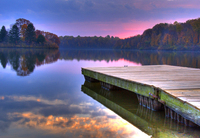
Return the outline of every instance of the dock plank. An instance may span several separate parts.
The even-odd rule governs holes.
[[[165,65],[159,65],[157,66],[148,66],[122,67],[105,67],[107,68],[102,67],[92,68],[93,72],[94,71],[102,73],[110,76],[117,77],[131,81],[135,81],[136,82],[154,86],[165,90],[172,89],[177,89],[177,90],[182,88],[185,89],[200,88],[200,78],[199,80],[200,74],[200,69],[181,67],[177,67]],[[90,69],[91,69],[91,68],[87,68]]]

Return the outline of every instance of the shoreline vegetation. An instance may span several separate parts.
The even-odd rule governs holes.
[[[78,37],[68,36],[61,36],[59,37],[61,42],[60,44],[60,48],[79,49],[120,49],[141,50],[159,50],[192,51],[200,51],[200,18],[196,19],[188,20],[184,23],[179,23],[176,21],[172,24],[165,23],[161,23],[157,24],[152,28],[145,30],[142,35],[138,35],[136,36],[123,39],[118,38],[120,37],[115,37],[107,35],[106,37],[101,37],[103,36],[97,37],[98,36],[90,37],[84,37],[76,36]]]
[[[122,49],[133,50],[168,50],[173,51],[171,50],[178,51],[200,51],[200,18],[196,19],[188,20],[184,23],[178,23],[176,20],[173,24],[163,23],[156,24],[153,28],[147,29],[143,32],[143,34],[123,39],[118,38],[120,37],[115,37],[108,35],[105,37],[99,36],[101,37],[93,36],[94,37],[87,36],[83,37],[79,36],[75,37],[71,36],[61,36],[59,37],[55,34],[49,32],[45,32],[40,30],[35,30],[34,24],[27,20],[22,18],[18,18],[8,31],[3,25],[0,31],[0,48],[19,48],[56,49],[60,48],[75,49],[119,49],[124,50]]]
[[[40,30],[35,30],[34,24],[29,21],[29,20],[21,18],[18,18],[15,23],[10,26],[12,27],[8,30],[6,30],[5,26],[2,26],[1,30],[0,31],[0,48],[35,48],[54,49],[58,49],[59,47],[60,41],[59,37],[55,34],[49,32],[45,32]]]

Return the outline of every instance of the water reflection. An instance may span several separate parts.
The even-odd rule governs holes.
[[[132,126],[128,126],[125,129],[125,125],[127,125],[127,123],[120,120],[109,118],[105,117],[107,116],[101,117],[86,117],[77,115],[71,116],[73,117],[53,116],[51,115],[47,117],[35,114],[29,113],[15,113],[13,114],[9,114],[9,118],[15,119],[20,118],[15,124],[18,128],[22,127],[40,130],[44,131],[48,131],[48,133],[59,136],[59,134],[67,134],[68,138],[71,134],[71,137],[84,137],[86,138],[95,137],[99,138],[108,137],[118,138],[123,137],[128,137],[133,136],[132,131],[128,130],[127,128]]]
[[[16,136],[23,137],[23,135],[31,135],[28,137],[75,137],[73,138],[80,137],[100,137],[98,138],[109,137],[118,138],[125,137],[136,137],[141,136],[145,137],[145,134],[139,134],[134,130],[133,126],[115,115],[115,114],[104,108],[95,105],[91,102],[78,102],[74,103],[73,101],[75,97],[73,96],[70,97],[71,101],[69,99],[65,100],[58,99],[54,100],[46,99],[40,97],[30,96],[12,96],[1,96],[0,105],[0,109],[1,113],[0,118],[0,136],[9,136],[13,137]],[[13,136],[13,132],[15,133]]]
[[[194,128],[186,127],[183,125],[181,125],[174,121],[168,118],[165,118],[164,112],[155,112],[144,107],[139,105],[137,100],[137,96],[133,93],[125,90],[120,89],[122,90],[109,91],[102,88],[101,89],[100,83],[92,83],[85,81],[84,85],[82,85],[82,91],[86,94],[107,107],[116,113],[120,116],[125,119],[138,128],[149,135],[150,135],[154,138],[161,138],[166,137],[170,138],[179,137],[199,137],[200,133],[198,128]]]
[[[191,135],[191,131],[180,126],[169,120],[164,120],[163,113],[155,113],[138,106],[137,100],[134,95],[127,94],[128,97],[119,92],[116,93],[105,91],[99,88],[100,86],[95,86],[85,83],[82,88],[85,93],[81,92],[81,86],[84,82],[84,78],[81,72],[81,67],[96,66],[113,66],[159,64],[168,64],[194,67],[199,68],[200,66],[199,52],[162,52],[140,51],[88,50],[50,50],[8,49],[0,49],[0,113],[0,137],[73,137],[132,137],[144,137],[148,135],[153,135],[158,137],[171,136],[180,136],[184,135],[194,137],[200,134],[195,129]],[[148,134],[145,134],[136,128],[137,127]],[[105,101],[110,104],[107,105]],[[115,113],[109,109],[112,109]]]
[[[60,55],[59,52],[59,50],[37,50],[19,49],[0,49],[0,58],[1,64],[3,68],[6,68],[7,64],[11,65],[13,70],[15,70],[16,71],[18,76],[26,76],[33,72],[35,68],[35,66],[39,66],[44,64],[48,64],[57,61]]]
[[[198,52],[185,52],[153,51],[133,51],[105,50],[51,50],[45,50],[37,49],[39,50],[17,49],[2,49],[1,47],[0,52],[0,61],[3,68],[6,68],[7,65],[10,65],[14,71],[16,71],[18,76],[26,76],[33,72],[36,66],[40,66],[46,64],[52,63],[57,61],[58,59],[70,61],[74,60],[81,61],[79,60],[102,61],[111,62],[115,61],[119,62],[121,59],[122,63],[125,59],[126,62],[131,62],[135,64],[136,65],[159,65],[164,64],[180,66],[191,67],[196,68],[200,68],[200,53]],[[119,66],[121,65],[116,63],[112,64],[110,64],[109,62],[109,66]],[[90,66],[92,65],[87,65]]]
[[[180,66],[191,67],[196,68],[200,68],[200,52],[183,52],[163,51],[130,51],[122,50],[124,51],[116,50],[60,50],[60,54],[61,54],[60,58],[63,59],[67,60],[71,60],[75,59],[79,61],[80,60],[87,60],[100,61],[104,60],[108,62],[111,61],[117,61],[121,59],[136,63],[136,64],[149,65],[159,65],[164,64]]]

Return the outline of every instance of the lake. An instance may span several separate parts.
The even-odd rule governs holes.
[[[119,138],[156,137],[199,137],[200,133],[199,128],[191,128],[181,125],[170,119],[165,117],[164,111],[154,112],[139,105],[135,94],[128,91],[121,90],[113,91],[109,91],[102,89],[99,83],[93,83],[85,82],[84,76],[81,73],[81,67],[95,67],[122,66],[126,65],[131,66],[154,65],[164,64],[182,66],[187,67],[200,68],[200,52],[171,52],[165,51],[161,52],[155,51],[131,51],[109,50],[69,50],[63,49],[57,50],[25,49],[12,49],[0,48],[0,113],[0,137],[41,138],[45,138],[66,137],[75,138],[79,137],[84,138],[103,138],[107,137],[112,138]]]

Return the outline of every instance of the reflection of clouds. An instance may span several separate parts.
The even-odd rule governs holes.
[[[73,104],[69,105],[69,108],[78,108],[82,110],[83,112],[85,108],[86,109],[87,109],[92,106],[94,105],[92,103],[82,102],[84,103],[77,104]]]
[[[102,116],[102,112],[99,112],[95,109],[98,108],[94,106],[93,103],[87,102],[80,102],[82,101],[76,102],[75,103],[73,99],[66,99],[62,100],[58,99],[53,100],[55,99],[49,100],[51,99],[45,99],[41,97],[29,96],[16,96],[14,95],[10,96],[6,95],[4,96],[0,96],[0,101],[4,102],[2,103],[4,104],[0,104],[0,108],[3,112],[4,110],[7,112],[20,112],[18,111],[24,112],[33,111],[41,114],[45,116],[54,115],[54,116],[61,115],[68,115],[72,116],[75,114],[87,114],[88,117],[88,113],[92,115],[93,116],[98,116],[100,113]],[[1,115],[0,118],[1,120]]]
[[[147,136],[143,133],[136,133],[135,129],[132,125],[118,117],[114,119],[110,118],[106,116],[96,117],[87,117],[83,116],[75,115],[71,117],[57,116],[50,115],[46,117],[42,115],[38,115],[30,112],[21,113],[15,112],[16,113],[11,113],[9,114],[9,118],[20,118],[20,120],[15,122],[16,127],[22,127],[33,128],[37,129],[42,130],[51,134],[64,134],[69,133],[74,137],[113,137],[117,138],[118,137],[137,137],[142,134],[143,137]]]
[[[4,100],[5,97],[12,100],[17,101],[25,102],[26,101],[32,101],[39,102],[49,105],[62,105],[60,104],[67,105],[68,103],[66,99],[65,101],[57,99],[53,100],[49,101],[51,100],[47,100],[42,98],[31,96],[4,96],[6,97],[2,96],[1,95],[0,100]]]
[[[72,137],[132,137],[137,137],[141,133],[143,136],[144,134],[137,130],[135,130],[136,128],[121,118],[116,116],[113,112],[108,109],[97,107],[94,103],[86,102],[81,102],[77,104],[69,103],[70,102],[65,102],[61,100],[48,100],[41,98],[30,96],[1,96],[0,98],[4,100],[5,104],[9,103],[13,101],[17,103],[26,103],[30,101],[33,101],[37,103],[43,103],[51,106],[40,106],[39,108],[33,104],[27,104],[31,107],[23,109],[23,107],[19,110],[11,110],[3,115],[5,118],[0,117],[0,123],[2,126],[0,129],[4,131],[4,130],[20,128],[24,130],[28,129],[30,131],[22,132],[26,135],[30,135],[30,132],[38,133],[43,132],[39,135],[42,137],[45,135],[53,135],[51,136],[66,135]],[[2,122],[1,120],[6,120]]]
[[[48,100],[40,97],[30,96],[0,96],[0,100],[4,100],[5,98],[11,100],[18,102],[28,102],[32,101],[34,102],[38,102],[48,105],[55,105],[53,106],[60,105],[65,105],[65,108],[67,108],[67,107],[71,109],[74,108],[74,109],[78,108],[82,110],[87,109],[94,105],[93,103],[87,102],[81,102],[77,104],[69,103],[70,102],[69,99],[62,100],[58,99],[52,100]]]

